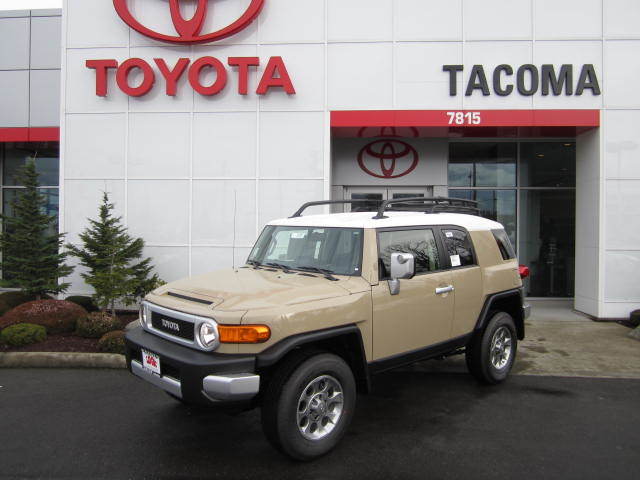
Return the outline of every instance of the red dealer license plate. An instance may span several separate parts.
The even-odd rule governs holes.
[[[142,355],[143,367],[147,369],[156,374],[160,375],[161,372],[160,367],[160,359],[158,355],[154,353],[144,350],[142,350]]]

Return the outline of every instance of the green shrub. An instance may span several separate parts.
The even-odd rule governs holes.
[[[78,319],[75,334],[82,337],[89,338],[99,338],[108,332],[121,329],[120,321],[109,313],[105,312],[92,312],[87,317]]]
[[[6,313],[17,306],[27,302],[35,300],[35,296],[26,294],[21,291],[9,291],[0,294],[0,317]],[[50,297],[46,296],[43,298],[49,299]]]
[[[120,330],[109,332],[103,335],[98,342],[98,349],[103,352],[107,353],[111,353],[124,354],[125,350],[125,346],[124,339],[125,331]]]
[[[95,312],[99,310],[98,306],[94,302],[91,296],[84,296],[78,295],[76,296],[68,296],[65,300],[79,305],[89,312]]]
[[[29,323],[44,326],[49,334],[55,333],[70,332],[75,330],[78,319],[85,318],[88,314],[85,309],[74,303],[61,300],[36,300],[19,305],[7,313],[2,317],[2,321],[6,326],[21,323]]]
[[[43,326],[25,323],[11,325],[0,332],[0,339],[6,344],[17,347],[39,342],[46,340],[46,330]]]

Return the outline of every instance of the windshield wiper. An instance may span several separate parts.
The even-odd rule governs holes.
[[[258,268],[263,265],[259,262],[255,260],[248,260],[247,259],[246,264],[251,265],[255,268],[253,269],[258,269]]]
[[[323,274],[324,277],[332,281],[337,281],[340,280],[332,275],[335,272],[331,270],[308,266],[302,266],[300,267],[296,267],[300,270],[314,272]]]
[[[286,273],[292,273],[290,267],[287,266],[283,264],[274,262],[270,262],[263,264],[265,265],[273,267],[280,268]]]

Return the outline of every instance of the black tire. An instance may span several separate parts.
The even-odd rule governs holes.
[[[261,416],[264,433],[271,444],[284,454],[296,460],[305,461],[312,460],[325,454],[335,447],[343,437],[352,419],[356,401],[356,387],[354,377],[350,368],[341,357],[328,353],[310,354],[300,353],[288,358],[277,370],[268,385],[263,399]],[[316,387],[325,385],[320,379],[328,378],[330,396],[334,395],[336,390],[332,390],[333,386],[341,386],[343,398],[342,409],[333,426],[325,427],[320,424],[325,421],[324,417],[317,422],[303,419],[303,423],[311,422],[308,427],[313,430],[313,425],[320,425],[315,429],[325,436],[318,439],[305,438],[298,425],[298,408],[305,403],[299,403],[302,395],[310,384],[317,382]],[[327,415],[331,415],[336,406],[328,400],[321,409]],[[323,433],[325,428],[332,428],[327,433]],[[322,393],[315,389],[316,393],[312,398]],[[313,416],[321,410],[314,410]]]
[[[471,342],[466,349],[466,361],[469,372],[481,383],[492,384],[497,384],[503,382],[507,377],[515,361],[517,350],[517,333],[513,319],[508,313],[502,312],[495,312],[482,332],[477,332]],[[500,329],[500,334],[504,333],[510,335],[510,351],[506,363],[498,369],[491,361],[491,349],[494,336]]]

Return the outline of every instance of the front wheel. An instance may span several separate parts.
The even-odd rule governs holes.
[[[353,415],[356,392],[355,381],[351,370],[341,357],[327,353],[321,353],[301,361],[296,356],[280,368],[269,384],[263,403],[262,412],[262,424],[266,437],[274,446],[287,455],[297,460],[308,461],[323,455],[335,447],[344,435]]]
[[[496,384],[505,380],[511,370],[515,359],[517,347],[517,335],[515,325],[511,316],[504,312],[497,312],[492,317],[483,331],[475,336],[466,350],[466,363],[471,374],[482,383]]]

